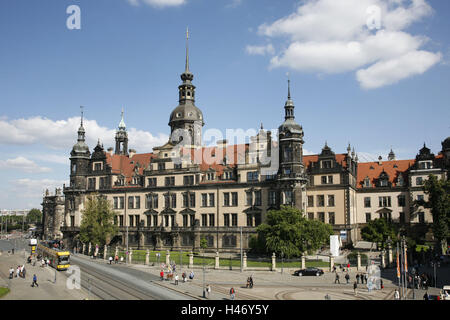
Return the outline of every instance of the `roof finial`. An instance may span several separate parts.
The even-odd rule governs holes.
[[[189,36],[189,30],[187,26],[186,33],[186,60],[185,73],[189,73],[189,48],[188,44]]]
[[[126,126],[124,122],[124,109],[122,106],[121,116],[121,120],[119,124],[119,129],[126,129]]]
[[[83,126],[83,108],[85,107],[81,106],[80,105],[81,113],[81,126]]]
[[[288,78],[288,100],[292,99],[291,98],[290,89],[290,75],[288,71],[287,74],[286,74]]]

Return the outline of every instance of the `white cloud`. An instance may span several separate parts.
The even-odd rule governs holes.
[[[160,8],[166,7],[170,7],[182,5],[186,3],[186,0],[127,0],[131,5],[135,6],[139,6],[141,3]]]
[[[75,143],[77,139],[77,132],[80,125],[80,117],[73,117],[66,120],[56,120],[56,121],[38,116],[26,119],[17,119],[8,121],[7,119],[0,120],[0,144],[9,145],[29,145],[36,144],[43,145],[49,148],[60,150],[65,150],[68,154]],[[148,132],[132,128],[128,129],[129,147],[134,148],[139,152],[150,152],[154,146],[162,145],[167,142],[168,136],[160,133],[157,137]],[[101,126],[94,120],[84,119],[84,126],[86,133],[86,142],[92,151],[99,138],[105,147],[116,145],[114,139],[116,130]],[[49,158],[54,160],[57,158]]]
[[[303,72],[316,72],[322,74],[331,74],[356,71],[358,80],[363,88],[376,88],[394,83],[400,80],[426,71],[441,60],[441,54],[420,50],[428,41],[427,37],[408,33],[404,29],[432,14],[433,10],[424,0],[304,0],[295,12],[270,24],[261,24],[258,29],[259,34],[272,39],[278,37],[288,37],[288,44],[272,57],[270,61],[270,68],[285,67]],[[407,66],[415,63],[419,65],[411,71],[400,72],[393,65],[402,65]],[[368,79],[373,76],[382,76],[382,79]],[[366,85],[371,82],[377,83],[377,85]],[[260,54],[264,53],[263,49],[259,49]]]
[[[247,54],[252,55],[259,55],[274,54],[275,51],[273,45],[271,44],[269,44],[265,46],[254,46],[250,45],[246,46],[246,50]]]
[[[29,173],[41,173],[50,172],[51,170],[50,168],[46,167],[40,166],[33,161],[25,158],[21,156],[18,157],[13,159],[1,160],[0,161],[0,169],[7,169],[18,170],[23,171]]]
[[[403,56],[385,61],[382,61],[375,64],[366,69],[357,71],[356,76],[362,87],[366,89],[372,89],[395,83],[401,80],[415,75],[422,74],[441,59],[441,55],[423,51],[416,51],[407,53]]]

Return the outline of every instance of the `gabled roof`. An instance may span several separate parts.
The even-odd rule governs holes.
[[[378,179],[380,175],[383,171],[389,176],[389,180],[392,184],[392,186],[396,186],[398,174],[402,174],[405,182],[407,179],[407,170],[414,164],[415,160],[411,159],[408,160],[401,160],[385,161],[381,162],[381,166],[378,162],[362,162],[358,163],[357,184],[357,188],[363,188],[363,184],[366,177],[370,178],[370,183],[371,187],[375,187],[375,179]]]

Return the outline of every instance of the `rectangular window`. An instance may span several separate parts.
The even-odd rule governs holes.
[[[329,212],[328,215],[328,220],[330,225],[334,225],[335,223],[335,213],[333,212]]]
[[[165,177],[165,186],[174,186],[175,184],[175,177]]]
[[[125,216],[121,215],[119,217],[119,226],[123,227],[124,223],[124,217]]]
[[[187,227],[188,225],[188,215],[183,215],[183,227]]]
[[[237,226],[238,224],[238,215],[236,214],[232,214],[232,226]]]
[[[333,176],[328,176],[328,184],[333,184]]]
[[[88,181],[88,189],[91,190],[95,190],[96,179],[94,178],[89,178]]]
[[[325,222],[325,213],[323,212],[318,212],[318,220],[322,222]]]
[[[135,209],[140,209],[140,196],[136,196],[135,199]]]
[[[153,226],[156,226],[154,227],[158,226],[158,216],[157,215],[153,215]]]
[[[247,214],[247,226],[252,227],[253,225],[253,215],[251,214]]]
[[[321,176],[321,183],[323,184],[327,184],[327,176]]]
[[[209,205],[210,207],[214,207],[215,205],[215,196],[214,198],[215,194],[213,193],[209,193]]]
[[[293,192],[291,191],[284,191],[284,197],[285,203],[283,204],[290,205],[294,203],[293,200]]]
[[[129,209],[133,209],[134,207],[134,198],[133,196],[129,196],[128,199],[128,207]]]
[[[146,220],[147,226],[147,227],[151,227],[151,221],[152,223],[151,215],[147,215],[146,218],[147,222]]]
[[[251,192],[246,192],[246,205],[248,206],[252,206],[253,204],[253,193]]]
[[[119,197],[120,202],[120,206],[119,209],[123,209],[124,207],[124,197],[122,196],[123,197]]]
[[[269,191],[268,196],[269,194],[268,202],[270,207],[271,206],[276,205],[276,191]]]
[[[379,207],[391,207],[391,197],[389,196],[385,196],[383,197],[379,197]]]
[[[404,224],[405,222],[405,214],[404,212],[400,212],[399,217],[399,219],[400,223]]]
[[[314,207],[314,196],[308,196],[308,207]]]
[[[165,208],[170,208],[170,199],[169,195],[164,195],[165,204]]]
[[[417,195],[417,200],[419,201],[423,201],[424,199],[424,195]]]
[[[194,183],[194,176],[192,175],[190,176],[185,176],[183,177],[184,185],[193,185]]]
[[[259,191],[255,191],[255,205],[257,206],[261,206],[261,190],[257,190]]]
[[[423,178],[421,177],[417,177],[416,180],[416,185],[423,185]]]
[[[176,194],[171,194],[171,206],[172,204],[171,208],[176,208],[177,204],[176,206]]]
[[[165,163],[158,163],[158,170],[160,171],[165,170]]]
[[[195,193],[191,193],[190,195],[189,193],[189,199],[190,203],[189,203],[191,208],[195,208],[196,204],[195,203]]]
[[[215,225],[215,215],[213,214],[209,214],[209,226],[214,227]]]
[[[369,197],[364,197],[364,207],[366,208],[370,208],[371,206],[371,198]]]
[[[419,212],[418,215],[419,219],[419,223],[425,223],[424,212]]]
[[[235,192],[230,193],[232,194],[232,206],[238,206],[238,194],[239,193]]]
[[[75,226],[75,216],[70,216],[70,226],[73,227]],[[115,224],[117,224],[117,216],[113,217],[115,218]]]
[[[118,209],[118,206],[119,202],[118,197],[113,197],[113,201],[114,205],[113,204],[114,209]]]
[[[205,193],[201,194],[202,200],[202,207],[206,207],[207,205],[207,194],[203,194]]]
[[[134,217],[135,216],[131,215],[129,217],[129,226],[132,227],[134,226]]]
[[[334,195],[328,195],[328,206],[330,207],[334,207],[335,205],[335,199]]]
[[[371,213],[367,213],[365,214],[366,218],[366,223],[370,222],[371,220]]]
[[[253,171],[255,172],[247,172],[247,180],[251,182],[254,181],[258,181],[258,171]]]
[[[309,212],[308,214],[308,218],[309,220],[313,220],[314,218],[314,213],[313,212]]]
[[[135,215],[135,223],[137,227],[139,226],[140,222],[140,215]]]
[[[190,221],[190,226],[194,226],[195,224],[195,216],[196,215],[193,214],[189,215]]]
[[[202,226],[205,227],[207,226],[207,221],[208,215],[206,214],[202,214]]]
[[[148,187],[156,187],[157,185],[157,178],[148,178]]]
[[[230,193],[225,193],[223,194],[224,198],[224,206],[230,206]]]
[[[167,215],[164,216],[164,221],[165,227],[168,227],[169,225],[169,216]]]
[[[330,168],[332,167],[332,163],[331,160],[325,160],[323,161],[322,162],[322,168]]]
[[[228,214],[224,214],[224,226],[226,226],[226,227],[230,226],[230,215]]]
[[[398,206],[403,207],[407,206],[406,205],[406,199],[405,195],[399,195],[398,198]]]
[[[319,207],[323,207],[325,206],[324,195],[317,195],[317,206]]]
[[[188,195],[186,194],[181,195],[183,196],[183,207],[188,207]]]

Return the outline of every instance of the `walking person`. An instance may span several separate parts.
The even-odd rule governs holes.
[[[164,279],[164,272],[162,269],[160,272],[160,280],[163,281]]]
[[[347,285],[349,282],[350,277],[348,273],[346,273],[345,277]]]
[[[115,264],[117,264],[119,260],[119,259],[118,255],[115,255]]]
[[[109,258],[109,263],[111,266],[112,262],[113,259],[111,255]]]
[[[233,300],[235,299],[235,292],[234,288],[231,288],[230,291],[230,299]]]
[[[177,272],[175,275],[175,285],[178,285],[179,279]]]
[[[400,300],[400,295],[398,289],[396,289],[394,293],[394,299],[396,300]]]
[[[207,298],[209,299],[210,298],[211,288],[209,284],[208,284],[206,288]]]
[[[184,271],[182,275],[183,283],[187,282],[186,281],[186,277],[187,279],[186,274]]]
[[[12,266],[9,270],[9,279],[13,279],[14,275],[14,269]]]
[[[428,292],[427,290],[423,297],[423,300],[429,300],[429,297]]]
[[[360,275],[358,274],[357,273],[356,278],[357,284],[359,284],[360,280]]]
[[[35,273],[33,276],[33,281],[31,286],[34,287],[36,284],[37,288],[39,286],[37,282],[37,277]]]
[[[353,285],[354,293],[356,297],[357,295],[357,282],[355,281]]]
[[[340,274],[336,273],[335,282],[334,281],[335,284],[338,283],[340,284],[339,275]]]

